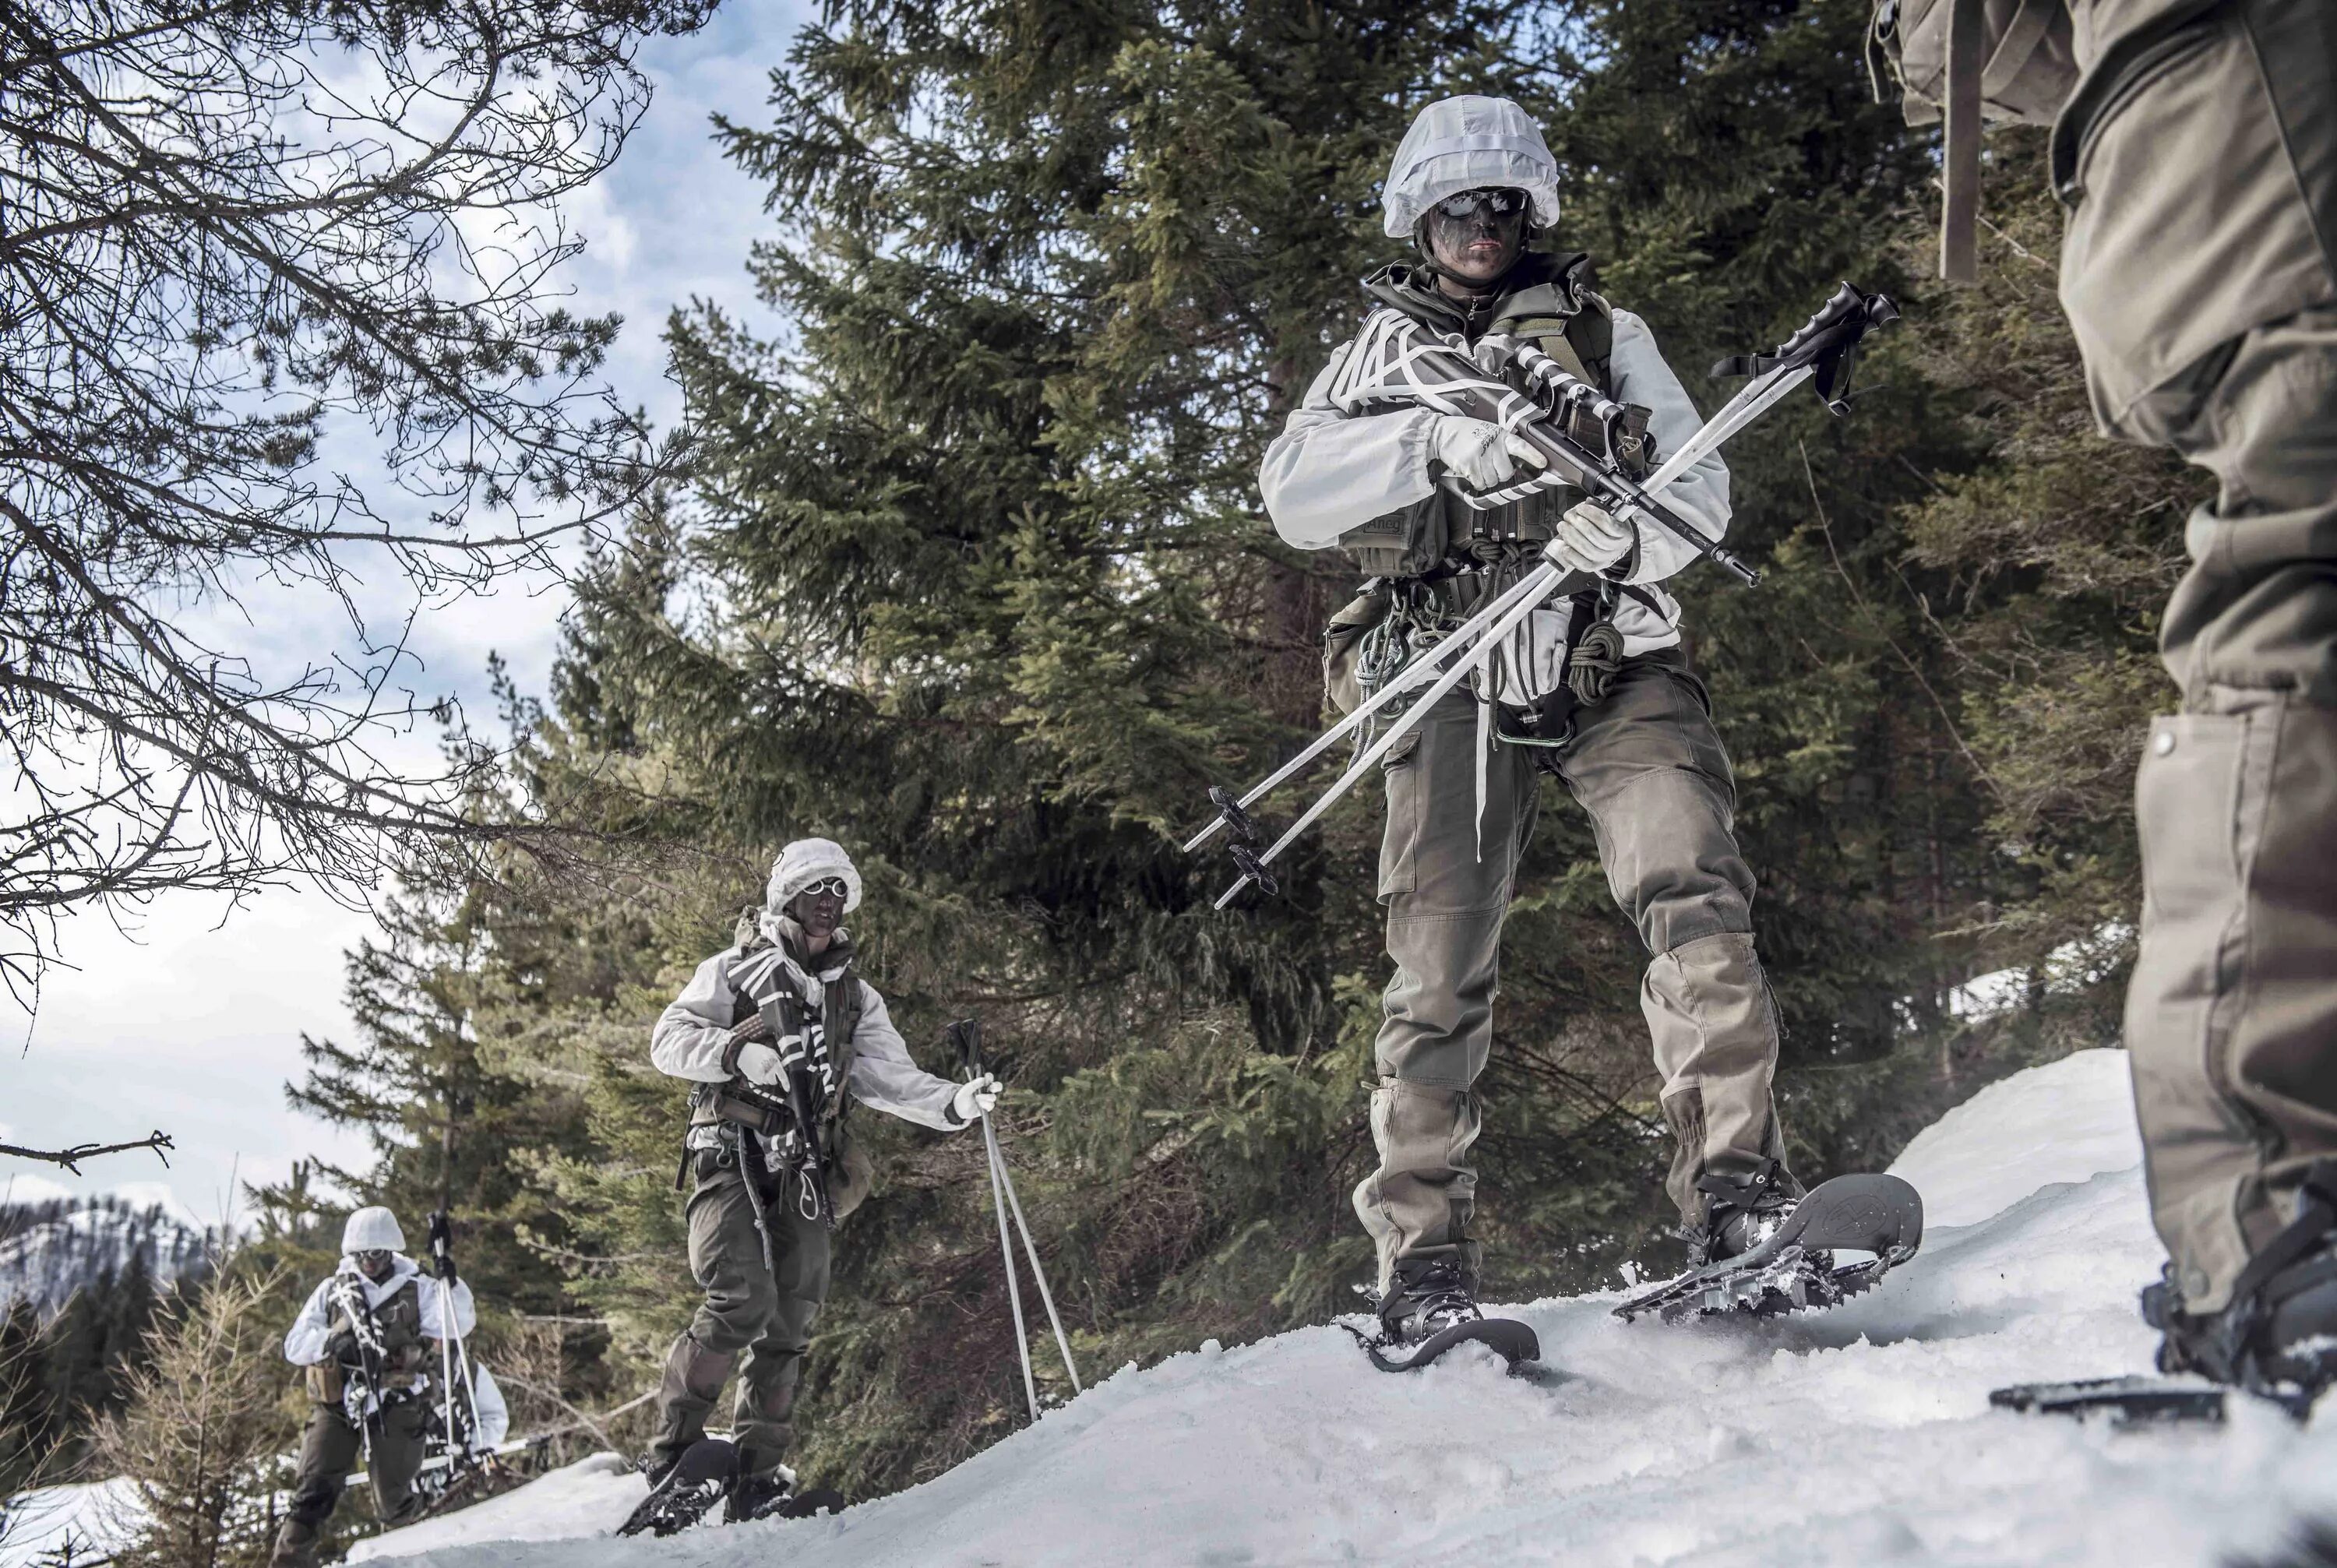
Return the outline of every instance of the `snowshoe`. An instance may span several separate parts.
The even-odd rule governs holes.
[[[2241,1390],[2162,1376],[2129,1376],[2063,1382],[2018,1385],[1990,1391],[1991,1406],[2023,1413],[2068,1415],[2079,1417],[2106,1414],[2117,1426],[2187,1423],[2221,1424],[2225,1420],[2231,1396],[2250,1396]],[[2294,1391],[2274,1390],[2256,1395],[2301,1422],[2312,1407],[2312,1397]]]
[[[809,1517],[822,1512],[840,1512],[846,1504],[841,1494],[827,1488],[813,1488],[797,1492],[787,1473],[777,1469],[758,1475],[738,1476],[730,1485],[725,1498],[724,1524],[728,1524],[769,1518],[791,1519]]]
[[[2233,1394],[2262,1399],[2302,1421],[2337,1377],[2337,1160],[2316,1164],[2304,1175],[2293,1220],[2264,1246],[2240,1272],[2228,1306],[2216,1313],[2188,1313],[2172,1264],[2141,1295],[2141,1316],[2164,1336],[2156,1358],[2160,1377],[2130,1377],[2022,1386],[1993,1391],[1990,1403],[2004,1408],[2083,1416],[2106,1411],[2121,1424],[2170,1420],[2222,1422]],[[2179,1381],[2186,1374],[2204,1381]]]
[[[733,1445],[722,1439],[702,1438],[693,1444],[660,1474],[653,1472],[650,1490],[615,1533],[620,1536],[632,1536],[646,1531],[663,1538],[693,1525],[724,1498],[733,1479],[737,1459]]]
[[[1474,1283],[1459,1261],[1441,1257],[1423,1264],[1399,1265],[1395,1279],[1378,1312],[1380,1331],[1375,1337],[1344,1323],[1376,1368],[1385,1372],[1415,1370],[1432,1364],[1456,1345],[1473,1342],[1488,1345],[1511,1367],[1539,1358],[1539,1338],[1528,1325],[1512,1319],[1485,1318],[1474,1299]]]
[[[1628,1322],[1651,1310],[1670,1323],[1692,1315],[1741,1310],[1757,1316],[1829,1308],[1875,1285],[1887,1271],[1916,1255],[1922,1234],[1922,1205],[1917,1190],[1900,1178],[1878,1174],[1843,1176],[1824,1183],[1795,1202],[1764,1192],[1738,1207],[1716,1200],[1707,1257],[1739,1240],[1745,1250],[1719,1257],[1620,1303],[1612,1312]],[[1873,1252],[1871,1259],[1837,1267],[1832,1256],[1836,1250]]]

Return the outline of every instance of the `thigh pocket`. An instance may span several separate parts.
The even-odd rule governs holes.
[[[1392,746],[1382,760],[1386,808],[1377,891],[1379,898],[1413,892],[1416,885],[1416,860],[1423,825],[1424,790],[1416,757],[1422,732],[1417,725]]]

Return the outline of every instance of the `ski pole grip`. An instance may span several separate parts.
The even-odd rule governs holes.
[[[979,1019],[970,1018],[954,1022],[947,1026],[946,1035],[957,1056],[960,1067],[976,1076],[983,1071],[981,1043],[981,1026]]]
[[[451,1218],[445,1210],[433,1210],[428,1217],[428,1245],[435,1263],[438,1277],[451,1283],[456,1280],[457,1276],[451,1252]]]

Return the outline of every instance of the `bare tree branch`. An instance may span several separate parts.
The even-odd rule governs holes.
[[[158,1130],[141,1140],[110,1144],[83,1143],[60,1151],[46,1151],[0,1142],[0,1154],[56,1164],[76,1175],[81,1175],[78,1161],[106,1154],[145,1149],[153,1151],[168,1168],[167,1152],[175,1146],[171,1136]]]

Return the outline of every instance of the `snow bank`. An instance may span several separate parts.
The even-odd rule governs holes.
[[[2008,1381],[2144,1369],[2153,1343],[2132,1305],[2159,1259],[2146,1217],[2122,1055],[2104,1051],[2032,1071],[1984,1092],[1911,1145],[1901,1171],[1931,1191],[1936,1223],[1921,1257],[1872,1294],[1829,1314],[1770,1323],[1622,1324],[1609,1315],[1615,1295],[1542,1301],[1519,1310],[1541,1333],[1547,1372],[1515,1379],[1473,1351],[1409,1377],[1373,1373],[1336,1328],[1315,1328],[1230,1351],[1211,1344],[1143,1372],[1129,1369],[934,1482],[830,1518],[695,1532],[671,1541],[543,1541],[547,1520],[574,1536],[605,1535],[639,1494],[639,1480],[576,1467],[482,1508],[368,1544],[376,1553],[424,1546],[419,1568],[935,1568],[1229,1564],[1483,1568],[1526,1563],[1766,1568],[1775,1564],[2204,1565],[2273,1546],[2299,1509],[2337,1510],[2337,1433],[2244,1409],[2229,1429],[2131,1433],[1990,1411],[1986,1392]]]
[[[6,1499],[5,1531],[0,1533],[0,1568],[46,1568],[47,1563],[100,1562],[134,1535],[146,1516],[134,1483],[124,1477],[98,1482],[35,1488]]]
[[[353,1544],[347,1560],[352,1563],[410,1555],[441,1547],[484,1541],[532,1542],[561,1540],[611,1532],[646,1492],[646,1481],[627,1461],[614,1455],[599,1454],[542,1475],[527,1485],[453,1514]]]

